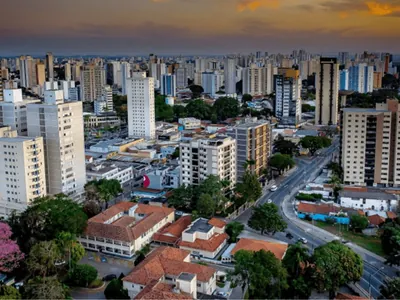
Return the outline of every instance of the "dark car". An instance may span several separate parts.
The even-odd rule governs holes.
[[[109,274],[105,276],[101,279],[104,281],[110,281],[117,278],[118,277],[114,274]]]
[[[292,239],[293,237],[293,236],[289,231],[288,233],[287,231],[286,236],[288,239]]]

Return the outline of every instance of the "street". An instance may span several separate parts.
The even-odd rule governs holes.
[[[302,160],[297,160],[297,170],[281,182],[276,192],[268,192],[261,197],[259,204],[266,203],[269,198],[279,207],[280,211],[288,225],[287,231],[294,236],[292,240],[287,239],[284,233],[278,233],[274,235],[274,238],[290,243],[296,242],[299,237],[307,238],[308,242],[307,245],[311,251],[317,247],[326,243],[334,239],[329,235],[321,234],[321,230],[313,230],[313,226],[309,225],[311,229],[303,230],[294,221],[303,222],[298,220],[293,211],[293,207],[290,201],[285,201],[291,205],[287,209],[292,211],[288,219],[282,211],[282,205],[285,198],[289,200],[290,195],[294,195],[297,191],[307,183],[315,179],[326,164],[330,161],[333,154],[338,149],[338,140],[332,146],[322,151],[321,156],[315,158],[309,162]],[[396,276],[396,269],[385,265],[382,260],[377,257],[369,252],[359,247],[350,247],[356,252],[361,255],[364,261],[364,271],[363,276],[358,284],[368,292],[370,285],[372,297],[376,298],[380,295],[379,288],[384,282],[385,278]],[[251,209],[248,209],[235,220],[246,225],[251,215]]]

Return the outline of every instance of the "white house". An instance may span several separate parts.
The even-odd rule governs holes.
[[[395,211],[398,206],[398,198],[396,195],[373,189],[361,188],[357,189],[357,188],[348,189],[344,188],[339,194],[340,198],[340,205],[343,207],[347,207],[357,209],[367,210],[384,211]]]
[[[134,174],[132,165],[125,164],[113,162],[109,162],[105,161],[100,163],[91,163],[86,165],[86,175],[87,181],[97,180],[104,179],[109,179],[107,180],[115,179],[119,181],[121,185],[133,179],[134,178]]]

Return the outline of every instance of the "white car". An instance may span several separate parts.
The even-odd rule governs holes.
[[[301,237],[297,240],[300,242],[304,244],[307,244],[308,243],[307,239]]]
[[[270,189],[271,192],[274,192],[278,189],[276,185],[272,185]]]
[[[273,202],[272,199],[268,199],[267,202],[269,204]]]

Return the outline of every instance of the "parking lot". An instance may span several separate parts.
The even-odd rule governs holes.
[[[101,278],[106,275],[110,274],[114,274],[118,277],[122,273],[125,275],[129,274],[132,269],[133,269],[134,265],[132,261],[120,258],[108,256],[98,253],[90,252],[86,252],[86,254],[79,263],[88,264],[94,267],[98,270],[99,277]]]

